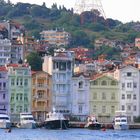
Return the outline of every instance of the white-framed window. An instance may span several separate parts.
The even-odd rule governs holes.
[[[106,113],[106,106],[102,106],[102,113]]]
[[[134,101],[135,100],[137,99],[136,94],[133,95],[133,96]]]
[[[123,104],[121,108],[123,109],[121,110],[125,110],[125,106]]]
[[[125,99],[125,94],[122,94],[122,99]]]

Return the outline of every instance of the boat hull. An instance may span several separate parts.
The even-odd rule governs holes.
[[[27,129],[35,129],[36,127],[36,123],[26,123],[22,124],[18,124],[17,126],[18,128]]]
[[[69,125],[69,121],[67,120],[53,120],[49,121],[45,121],[44,127],[47,129],[68,129]]]
[[[128,130],[129,128],[129,126],[125,124],[120,124],[122,125],[114,125],[114,129],[117,130]]]
[[[102,128],[101,125],[102,124],[90,124],[84,127],[86,127],[86,128],[94,130],[100,130]]]
[[[4,129],[8,129],[11,128],[11,123],[9,122],[0,122],[0,128]]]

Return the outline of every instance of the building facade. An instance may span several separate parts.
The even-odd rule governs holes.
[[[123,68],[120,71],[120,110],[125,110],[128,116],[128,120],[129,122],[133,122],[134,121],[136,117],[140,116],[140,85],[139,87],[140,83],[140,73],[139,69],[132,66],[127,66]]]
[[[73,117],[81,121],[85,121],[86,120],[88,115],[89,115],[89,76],[82,74],[77,74],[72,77],[72,117]]]
[[[37,121],[41,121],[44,122],[46,118],[46,113],[50,112],[51,110],[52,99],[51,96],[51,77],[48,73],[41,71],[37,71],[39,72],[33,72],[32,77],[32,112],[34,116],[34,117]]]
[[[3,67],[0,67],[0,110],[3,110],[4,112],[9,114],[10,112],[9,113],[10,109],[9,111],[10,103],[9,97],[8,86],[8,74],[5,66],[1,66]]]
[[[2,66],[10,62],[11,56],[11,41],[7,39],[0,39],[0,66]]]
[[[106,122],[111,123],[113,120],[115,115],[115,111],[118,110],[119,104],[119,88],[118,81],[112,77],[111,77],[104,75],[98,75],[100,76],[96,76],[90,80],[90,96],[89,100],[90,108],[90,114],[92,114],[96,116],[99,122],[108,123]]]
[[[53,58],[52,59],[53,63],[52,74],[52,97],[53,101],[52,106],[56,108],[56,111],[61,112],[65,114],[70,114],[71,112],[71,95],[72,91],[71,90],[71,86],[73,70],[74,55],[73,52],[65,51],[63,52],[56,52]]]
[[[63,30],[59,30],[58,29],[54,30],[47,30],[43,31],[39,34],[41,34],[41,40],[44,41],[48,42],[50,45],[57,46],[65,46],[69,44],[70,34],[67,32]]]
[[[31,69],[29,65],[27,64],[9,64],[8,66],[7,64],[8,74],[9,87],[10,101],[10,105],[11,121],[14,122],[18,121],[19,117],[19,114],[22,112],[31,112]]]

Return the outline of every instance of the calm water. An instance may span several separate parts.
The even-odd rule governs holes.
[[[61,130],[55,130],[37,129],[32,130],[30,129],[12,129],[12,131],[11,133],[7,133],[4,131],[6,130],[0,129],[0,140],[140,140],[140,130],[130,130],[124,131],[108,130],[104,131],[98,130],[77,129]]]

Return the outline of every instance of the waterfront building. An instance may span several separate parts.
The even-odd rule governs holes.
[[[51,95],[51,75],[50,75],[47,73],[42,71],[38,71],[34,72],[33,70],[32,75],[32,112],[34,116],[34,118],[38,121],[43,121],[41,122],[45,121],[46,117],[46,113],[47,113],[51,111],[51,102],[52,104],[51,98],[52,100]]]
[[[99,122],[107,123],[111,123],[113,121],[115,114],[115,110],[118,110],[119,104],[119,88],[118,81],[112,77],[107,76],[103,74],[97,74],[99,75],[95,75],[90,81],[90,95],[89,99],[90,109],[90,115],[95,115],[97,118]]]
[[[86,120],[88,115],[89,115],[89,78],[90,80],[89,76],[83,73],[78,73],[80,74],[75,74],[72,78],[72,117],[77,119],[81,121],[85,121]]]
[[[0,66],[2,66],[10,62],[11,56],[11,41],[8,39],[0,39]]]
[[[17,122],[19,118],[19,114],[22,112],[31,112],[31,79],[31,67],[27,64],[9,64],[5,67],[7,67],[8,73],[8,77],[9,85],[8,89],[9,89],[10,100],[10,104],[11,120],[13,122]]]
[[[9,111],[10,104],[9,100],[8,85],[8,74],[5,66],[1,66],[0,69],[0,110],[5,110],[3,111],[9,114],[10,112],[9,113],[10,109]]]
[[[41,35],[41,40],[47,42],[51,45],[56,46],[65,46],[69,44],[70,35],[71,34],[65,31],[64,32],[64,28],[63,30],[58,29],[60,30],[57,29],[55,30],[45,30],[40,33]]]
[[[127,66],[121,69],[120,70],[120,110],[125,110],[128,116],[128,120],[129,122],[133,122],[139,115],[140,117],[140,85],[139,87],[140,83],[140,72],[138,68],[131,66]]]
[[[71,102],[71,95],[72,91],[71,87],[73,71],[74,61],[74,52],[68,51],[57,51],[56,53],[55,51],[54,57],[52,59],[53,64],[52,73],[52,97],[53,101],[52,104],[56,109],[56,111],[61,112],[65,114],[70,114],[71,112],[71,107],[72,109]]]

